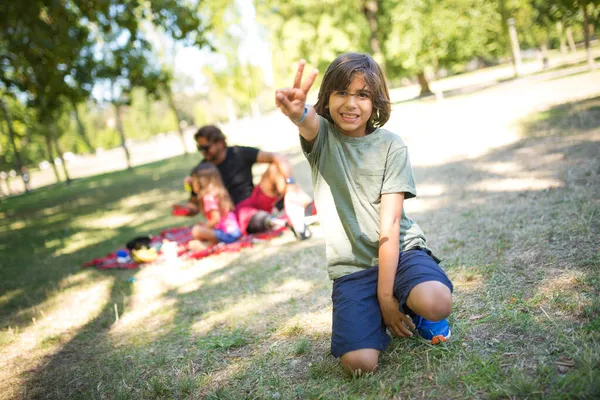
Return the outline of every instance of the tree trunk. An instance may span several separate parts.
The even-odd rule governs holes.
[[[594,70],[594,62],[591,50],[590,43],[590,33],[589,26],[590,28],[589,17],[587,8],[587,4],[583,3],[582,6],[584,21],[584,37],[585,47],[587,55],[587,60],[589,70]]]
[[[52,147],[52,140],[49,134],[46,134],[45,137],[46,149],[48,154],[48,158],[52,166],[55,176],[57,183],[60,183],[61,181],[59,173],[55,163],[54,158]]]
[[[510,18],[508,21],[510,41],[511,45],[511,49],[513,58],[513,65],[514,69],[515,77],[521,76],[521,56],[517,33],[514,19]]]
[[[9,173],[7,173],[5,180],[6,187],[7,187],[8,193],[10,196],[13,192],[12,189],[10,185],[10,178],[11,180]]]
[[[364,15],[367,20],[369,28],[369,45],[374,58],[383,70],[385,66],[385,60],[383,56],[380,42],[377,36],[378,30],[377,14],[380,8],[380,0],[362,0],[362,10]]]
[[[560,50],[562,55],[565,56],[567,53],[567,47],[565,35],[562,22],[561,23],[560,21],[556,23],[557,32],[560,39]]]
[[[548,69],[549,65],[548,48],[548,43],[545,41],[541,43],[540,47],[540,51],[542,66],[543,70],[544,70]]]
[[[55,125],[53,125],[51,129],[52,129],[52,140],[56,149],[58,156],[61,161],[61,163],[65,177],[65,180],[68,186],[71,184],[71,179],[67,168],[66,163],[63,157],[63,153],[61,148],[57,137],[56,130],[57,129]]]
[[[425,75],[424,71],[417,72],[417,76],[418,82],[421,88],[420,95],[421,97],[426,96],[432,95],[433,93],[429,86],[429,84]]]
[[[94,153],[95,150],[87,136],[85,128],[82,123],[78,112],[77,105],[73,100],[72,104],[74,112],[75,119],[77,124],[79,134],[86,146],[91,153]]]
[[[501,45],[504,49],[504,54],[511,54],[510,42],[509,27],[508,22],[509,16],[508,12],[506,8],[505,0],[499,0],[498,9],[501,19],[502,32],[504,33],[503,37],[501,41]],[[514,59],[513,62],[514,65]]]
[[[121,141],[121,145],[123,148],[125,153],[127,165],[127,169],[131,169],[131,165],[130,156],[129,150],[126,144],[126,140],[122,124],[121,109],[121,105],[117,102],[112,102],[115,108],[116,114],[116,128],[120,135]]]
[[[166,92],[168,102],[169,106],[174,114],[176,119],[178,132],[182,143],[184,154],[185,155],[189,154],[186,144],[183,130],[181,126],[181,121],[178,110],[175,105],[172,93],[169,87]]]
[[[565,31],[566,31],[567,43],[568,41],[570,51],[573,53],[577,52],[576,51],[576,46],[574,40],[572,31],[571,27],[567,27]]]
[[[12,146],[15,157],[15,165],[17,173],[23,178],[23,174],[22,173],[23,164],[16,142],[15,133],[13,128],[12,121],[9,116],[8,111],[4,102],[3,99],[0,99],[0,107],[7,124],[9,134],[9,138]],[[23,183],[26,188],[27,184],[24,178]]]

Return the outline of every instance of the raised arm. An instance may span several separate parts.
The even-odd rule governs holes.
[[[306,101],[307,95],[315,80],[318,74],[316,69],[311,72],[306,80],[302,83],[302,78],[306,61],[300,60],[292,88],[284,88],[276,91],[276,105],[292,122],[298,126],[300,135],[311,144],[315,139],[318,133],[319,127],[319,121],[316,112],[312,106],[307,106]]]

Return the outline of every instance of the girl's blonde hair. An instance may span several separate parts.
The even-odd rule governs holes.
[[[201,209],[204,209],[203,199],[205,195],[209,194],[215,196],[219,201],[221,212],[226,213],[234,210],[234,205],[228,192],[223,183],[220,172],[213,164],[206,162],[202,162],[195,167],[191,172],[192,179],[197,183],[199,190],[197,193]]]
[[[330,64],[325,73],[323,79],[318,95],[318,99],[314,107],[317,113],[327,119],[332,123],[334,122],[329,112],[328,105],[330,96],[332,92],[346,90],[349,86],[355,74],[362,74],[372,94],[373,111],[372,115],[367,124],[367,132],[372,132],[375,128],[383,126],[389,119],[391,110],[390,99],[388,90],[384,75],[381,69],[371,56],[366,54],[352,53],[347,53],[339,56]]]

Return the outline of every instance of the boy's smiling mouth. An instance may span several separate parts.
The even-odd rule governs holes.
[[[342,112],[340,115],[345,121],[352,122],[357,120],[361,117],[357,114],[353,113],[347,113]]]

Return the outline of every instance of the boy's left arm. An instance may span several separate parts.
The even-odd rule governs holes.
[[[400,245],[399,241],[400,235],[400,224],[402,216],[404,193],[391,193],[382,195],[380,207],[380,228],[378,285],[377,294],[380,307],[385,324],[395,336],[402,337],[410,337],[413,333],[406,327],[408,326],[415,329],[411,319],[399,310],[399,303],[393,292],[397,268],[399,259]]]

